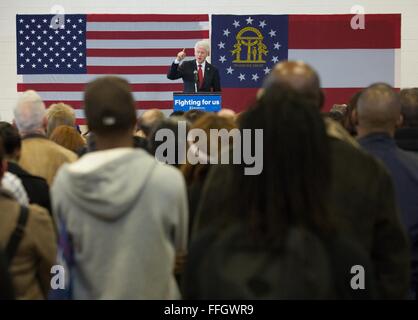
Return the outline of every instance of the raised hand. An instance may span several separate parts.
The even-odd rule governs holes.
[[[182,61],[186,56],[185,48],[182,48],[184,49],[177,54],[177,59],[178,61]]]

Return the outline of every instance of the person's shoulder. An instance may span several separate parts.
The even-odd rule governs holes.
[[[333,137],[329,137],[330,150],[334,161],[338,162],[339,164],[344,163],[353,166],[357,165],[369,167],[377,169],[382,169],[383,167],[373,156],[369,154],[361,148],[354,146],[347,142],[337,138]]]
[[[404,150],[398,147],[397,149],[399,153],[400,154],[401,154],[403,158],[413,166],[418,168],[418,153],[410,151]]]
[[[180,171],[180,170],[173,166],[159,162],[155,160],[157,163],[155,167],[155,174],[159,176],[165,176],[167,181],[168,180],[174,182],[182,181],[183,177]]]
[[[213,71],[218,71],[217,67],[214,65],[206,61],[207,66],[206,67],[206,68],[210,67]]]
[[[29,139],[25,139],[21,142],[26,144],[25,147],[28,145],[36,149],[39,149],[44,152],[50,156],[58,156],[59,158],[63,158],[69,162],[72,162],[78,159],[77,155],[73,152],[54,142],[50,140],[45,137],[36,137]]]
[[[170,165],[165,164],[158,162],[157,163],[153,171],[152,180],[152,185],[160,190],[163,194],[176,194],[179,192],[186,192],[186,188],[184,179],[182,173],[176,168]]]
[[[68,162],[73,162],[77,160],[78,158],[78,157],[73,151],[69,150],[58,144],[52,141],[48,141],[50,142],[49,145],[52,150],[53,150],[57,153],[62,155]]]
[[[191,59],[193,60],[184,60],[179,64],[183,67],[181,68],[193,68],[193,66],[196,62],[195,63],[195,59]]]
[[[330,138],[330,149],[332,165],[333,183],[333,187],[340,191],[355,187],[362,191],[366,185],[370,193],[386,191],[393,188],[393,184],[390,173],[382,161],[374,157],[361,148],[357,148],[345,142],[335,138]],[[389,195],[383,200],[393,201],[393,195]],[[382,199],[376,199],[372,200],[371,194],[368,200],[371,202],[375,200],[381,202]]]
[[[8,162],[8,171],[14,174],[24,181],[30,182],[40,186],[45,184],[46,186],[47,184],[47,180],[39,176],[33,175],[28,172],[22,168],[16,163],[10,162]]]
[[[38,222],[42,223],[51,222],[51,217],[47,210],[44,208],[36,204],[30,204],[28,207],[29,213],[32,217],[34,219]]]
[[[34,237],[37,237],[37,235],[41,235],[43,237],[47,235],[53,234],[54,230],[54,226],[52,218],[47,209],[44,208],[36,204],[32,204],[28,206],[28,217],[27,228]]]

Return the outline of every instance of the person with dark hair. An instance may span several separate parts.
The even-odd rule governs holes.
[[[193,109],[188,111],[184,114],[184,118],[192,125],[199,119],[206,114],[206,112],[201,110],[200,110]]]
[[[29,203],[37,204],[47,209],[51,214],[51,208],[49,191],[49,187],[46,180],[44,178],[32,175],[21,167],[18,163],[21,152],[21,138],[16,128],[6,122],[0,122],[0,136],[2,139],[4,146],[5,154],[5,158],[7,161],[7,170],[17,176],[22,182],[23,186],[27,193],[29,199]]]
[[[329,196],[327,202],[327,207],[340,222],[345,225],[347,230],[367,252],[371,258],[377,281],[378,290],[382,298],[403,298],[407,295],[409,284],[409,254],[406,235],[400,222],[397,210],[394,190],[391,178],[382,164],[369,155],[347,143],[328,134],[331,177]],[[287,61],[277,64],[274,68],[264,87],[264,92],[268,91],[270,87],[275,88],[282,86],[289,87],[300,95],[307,101],[313,101],[310,105],[318,111],[322,108],[323,97],[318,76],[312,67],[302,62]],[[193,229],[193,234],[198,234],[199,230],[211,224],[214,219],[222,216],[217,214],[229,200],[229,190],[219,193],[219,189],[223,190],[230,173],[230,166],[216,165],[211,168],[204,186]],[[240,124],[246,113],[240,117]],[[268,121],[276,121],[273,116]],[[291,179],[288,184],[294,183]],[[260,93],[261,98],[265,93]]]
[[[187,145],[186,137],[189,126],[188,122],[182,118],[178,119],[172,117],[172,118],[165,119],[155,124],[151,133],[148,139],[148,150],[151,155],[155,157],[158,161],[178,167],[185,162],[186,153],[186,143]],[[161,133],[161,137],[157,136]],[[183,133],[181,128],[185,131]]]
[[[138,119],[137,127],[138,131],[138,135],[145,138],[149,137],[154,125],[161,121],[165,118],[164,114],[161,110],[157,109],[152,109],[145,111]]]
[[[357,126],[355,114],[357,107],[358,100],[362,92],[362,90],[360,90],[354,94],[350,99],[350,100],[348,104],[347,116],[345,120],[343,125],[345,129],[349,132],[351,136],[355,137],[357,135],[357,131],[356,126]]]
[[[402,126],[396,130],[395,135],[395,139],[398,147],[407,151],[412,151],[418,154],[418,88],[413,88],[411,89],[405,89],[401,90],[400,94],[401,112],[403,119]]]
[[[0,248],[4,249],[4,252],[8,269],[12,278],[13,290],[17,299],[45,299],[50,286],[51,268],[55,260],[56,254],[56,239],[52,219],[46,210],[36,205],[31,205],[27,207],[22,206],[6,191],[0,187]],[[7,165],[4,159],[3,144],[0,136],[0,180],[3,175]]]
[[[255,107],[244,114],[240,123],[240,129],[263,129],[263,144],[269,148],[263,148],[264,166],[260,175],[244,175],[245,164],[233,165],[223,189],[228,191],[228,199],[216,214],[220,217],[217,231],[207,229],[197,236],[189,251],[189,261],[185,273],[185,296],[196,299],[296,299],[375,298],[372,270],[365,251],[349,237],[345,238],[337,232],[338,224],[327,206],[328,195],[331,184],[331,160],[325,127],[320,114],[312,102],[301,97],[289,88],[268,88]],[[350,268],[356,264],[364,265],[368,277],[367,290],[361,292],[352,290],[348,281]],[[225,218],[230,219],[225,226]]]
[[[65,259],[72,265],[70,277],[72,285],[72,299],[177,299],[181,297],[174,273],[176,255],[181,255],[186,251],[188,218],[186,189],[183,177],[177,169],[159,163],[144,150],[133,148],[133,131],[136,125],[135,103],[129,83],[120,77],[107,76],[91,81],[86,87],[84,98],[85,111],[87,123],[94,137],[96,151],[88,153],[73,164],[62,166],[52,187],[53,212],[60,231],[61,239],[68,235],[67,247],[60,242],[60,252],[66,250],[73,254],[73,260]]]
[[[394,139],[395,129],[400,126],[402,120],[401,113],[401,104],[399,95],[391,86],[381,83],[377,83],[364,90],[359,99],[357,111],[358,123],[358,140],[361,146],[368,152],[383,162],[390,173],[394,182],[397,202],[400,208],[401,220],[408,233],[411,250],[411,269],[412,273],[411,278],[411,297],[418,298],[418,196],[418,157],[415,153],[402,150],[396,146]]]

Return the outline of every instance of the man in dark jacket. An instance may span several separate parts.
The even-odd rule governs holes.
[[[203,92],[220,92],[221,90],[219,71],[211,64],[205,60],[210,53],[209,44],[205,41],[198,41],[195,46],[195,59],[193,60],[186,61],[181,64],[180,63],[186,56],[185,49],[178,53],[176,59],[170,67],[167,74],[168,79],[174,80],[182,78],[184,83],[184,93]]]
[[[21,147],[21,138],[16,128],[15,128],[10,124],[6,122],[0,122],[0,136],[3,141],[3,145],[5,152],[5,157],[7,161],[7,170],[20,178],[29,198],[29,202],[37,204],[47,209],[51,214],[51,208],[49,192],[49,188],[46,180],[40,177],[32,175],[18,165]]]
[[[394,299],[406,298],[410,279],[409,267],[410,260],[406,236],[400,223],[396,206],[392,181],[384,167],[369,155],[347,143],[338,139],[329,137],[332,162],[331,174],[332,178],[328,201],[329,209],[344,228],[368,252],[372,262],[381,298]],[[197,211],[193,234],[197,235],[204,228],[217,219],[226,219],[219,214],[228,199],[228,184],[231,177],[229,165],[215,165],[210,171],[203,190],[200,204]],[[311,67],[301,62],[283,62],[275,66],[270,77],[265,86],[266,91],[271,84],[283,84],[296,90],[307,99],[313,99],[318,107],[322,109],[323,101],[323,96],[318,75]]]

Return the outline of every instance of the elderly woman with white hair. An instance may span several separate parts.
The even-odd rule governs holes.
[[[203,92],[220,92],[221,90],[219,71],[213,65],[206,61],[206,59],[210,54],[210,47],[208,42],[203,40],[196,43],[194,49],[195,59],[182,62],[186,57],[186,50],[184,49],[178,53],[176,58],[170,67],[167,74],[167,78],[171,80],[182,78],[184,83],[184,93]]]
[[[77,158],[76,154],[47,139],[46,134],[47,123],[46,114],[46,109],[41,97],[34,90],[30,90],[23,93],[19,98],[14,111],[15,122],[20,134],[22,137],[22,146],[19,164],[21,167],[33,175],[42,177],[47,180],[48,184],[51,185],[57,171],[62,164],[68,162],[74,162]]]

